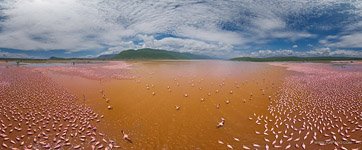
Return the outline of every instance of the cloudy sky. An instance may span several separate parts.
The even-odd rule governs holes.
[[[0,0],[0,57],[31,57],[44,58],[52,56],[65,57],[92,57],[104,54],[117,53],[125,49],[146,47],[183,52],[189,52],[227,58],[238,56],[268,57],[276,56],[345,56],[362,57],[362,0],[187,0],[183,1],[167,0],[77,0]]]

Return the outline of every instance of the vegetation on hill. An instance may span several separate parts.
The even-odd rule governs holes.
[[[191,54],[192,53],[186,53],[174,52],[165,50],[153,49],[147,48],[143,48],[145,49],[140,49],[136,50],[132,49],[123,51],[118,54],[111,56],[113,55],[103,55],[97,58],[102,59],[106,58],[113,59],[159,59],[209,59],[212,57],[207,56]]]

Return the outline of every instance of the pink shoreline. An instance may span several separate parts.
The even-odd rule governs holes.
[[[123,62],[106,62],[108,63],[100,64],[78,64],[66,66],[55,66],[43,67],[39,67],[32,69],[35,71],[39,71],[44,73],[47,72],[54,72],[67,75],[77,76],[84,77],[84,78],[97,80],[102,79],[130,79],[135,77],[129,71],[132,66],[133,65]]]

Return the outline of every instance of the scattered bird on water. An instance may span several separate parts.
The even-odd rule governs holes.
[[[250,148],[244,145],[243,144],[243,149],[248,150],[250,150]]]
[[[225,120],[222,116],[220,123],[219,121],[216,127],[219,128],[223,127],[225,122]]]
[[[130,135],[126,134],[122,129],[121,132],[123,135],[123,139],[131,143],[132,143],[132,141],[129,136]]]

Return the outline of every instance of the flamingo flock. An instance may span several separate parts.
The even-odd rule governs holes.
[[[110,139],[104,134],[97,130],[96,124],[101,121],[101,117],[91,109],[77,102],[78,98],[57,85],[38,71],[34,71],[24,67],[0,67],[1,74],[0,79],[1,83],[7,84],[0,84],[0,149],[11,149],[15,150],[20,149],[110,149],[119,148],[120,146],[116,144],[114,140]]]
[[[70,66],[68,65],[52,65],[40,67],[35,67],[34,70],[39,71],[44,73],[49,72],[55,72],[61,74],[81,77],[94,80],[115,79],[119,80],[124,79],[129,79],[136,78],[129,72],[129,68],[132,66],[127,63],[117,61],[114,62],[108,62],[104,63],[100,62],[85,63],[74,64]]]
[[[256,115],[249,118],[251,121],[255,121],[256,126],[263,126],[265,130],[255,131],[256,134],[264,139],[264,143],[243,146],[244,149],[337,149],[348,150],[346,149],[359,150],[362,146],[362,68],[347,69],[341,70],[332,67],[325,64],[290,64],[294,71],[301,71],[300,73],[289,76],[285,79],[284,84],[276,95],[276,100],[269,97],[270,103],[268,109],[269,113]]]
[[[219,82],[217,89],[210,91],[198,86],[201,81],[192,80],[187,86],[198,90],[205,91],[204,95],[199,96],[189,91],[176,95],[188,101],[196,98],[200,105],[212,104],[213,109],[219,112],[237,105],[251,102],[259,100],[262,95],[269,104],[266,113],[255,113],[247,118],[249,124],[255,124],[255,130],[250,131],[256,138],[260,138],[262,142],[244,143],[242,136],[230,135],[230,141],[222,140],[216,141],[229,149],[347,149],[358,150],[362,145],[362,68],[336,68],[327,64],[289,64],[289,70],[298,71],[298,73],[292,73],[286,76],[283,83],[274,95],[266,95],[267,87],[260,88],[243,97],[237,98],[228,98],[228,96],[237,96],[240,91],[240,86],[249,81],[239,83],[235,81],[232,90],[223,88],[225,81]],[[113,149],[120,148],[114,140],[110,139],[96,128],[96,124],[104,117],[99,115],[85,105],[78,104],[78,98],[71,94],[42,74],[43,70],[31,69],[24,67],[0,67],[0,149]],[[226,115],[220,115],[209,125],[218,133],[224,132],[235,122]],[[156,91],[155,85],[160,86],[156,84],[146,84],[145,90],[150,97],[159,98],[165,91]],[[168,94],[177,93],[178,87],[184,87],[183,83],[174,78],[175,86],[171,85],[164,86]],[[131,139],[130,135],[123,130],[117,133],[125,142],[138,144],[136,135]],[[105,95],[105,91],[100,89],[100,93],[110,112],[116,111],[111,105],[111,99]],[[183,103],[169,106],[181,114],[189,108]],[[224,95],[225,97],[215,100],[214,95]],[[252,80],[257,85],[261,85],[260,82]],[[87,100],[83,94],[83,101]]]

